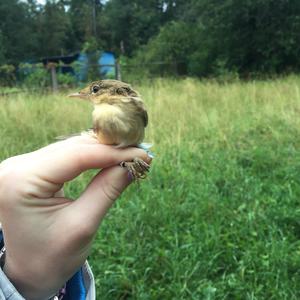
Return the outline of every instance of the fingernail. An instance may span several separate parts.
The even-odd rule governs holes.
[[[128,179],[130,183],[134,180],[134,178],[132,174],[130,174],[132,173],[128,171],[127,174]]]
[[[148,155],[148,157],[152,159],[154,158],[154,154],[150,152],[146,154]]]

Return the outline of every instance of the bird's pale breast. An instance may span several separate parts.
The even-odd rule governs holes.
[[[124,147],[133,145],[137,145],[143,141],[144,135],[144,129],[145,127],[142,112],[133,102],[120,100],[118,103],[112,104],[103,103],[95,105],[93,113],[93,124],[94,130],[100,143],[107,144],[116,145],[119,147]]]

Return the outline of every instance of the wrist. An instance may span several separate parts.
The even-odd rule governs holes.
[[[28,300],[45,300],[54,299],[53,297],[55,296],[58,289],[54,289],[48,288],[43,284],[39,284],[40,280],[36,280],[34,274],[30,274],[30,272],[22,272],[22,268],[15,268],[6,260],[1,259],[1,267],[4,273],[7,278],[17,291],[23,297]]]

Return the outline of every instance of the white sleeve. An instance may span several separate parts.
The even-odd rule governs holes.
[[[9,280],[0,267],[0,300],[4,300],[8,299],[11,300],[24,300],[26,299],[22,297],[13,285]]]
[[[93,274],[91,269],[87,261],[86,261],[82,268],[83,277],[87,295],[86,296],[86,300],[96,300],[95,286],[95,282]],[[14,300],[13,298],[12,300]]]
[[[26,300],[16,289],[10,281],[0,267],[0,300]],[[96,300],[95,287],[95,283],[93,274],[89,265],[86,261],[82,268],[82,272],[87,295],[86,296],[86,300]]]

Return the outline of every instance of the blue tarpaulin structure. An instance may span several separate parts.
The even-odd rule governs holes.
[[[54,63],[58,64],[57,71],[65,74],[69,74],[73,75],[80,81],[87,81],[88,73],[91,68],[98,70],[99,76],[101,78],[116,78],[116,60],[115,55],[111,52],[106,52],[106,51],[99,54],[95,53],[77,53],[73,55],[61,56],[50,57],[44,58],[41,61],[45,66],[49,63]]]
[[[100,67],[99,70],[101,75],[105,77],[106,76],[113,76],[111,75],[115,74],[115,65],[116,63],[114,54],[111,52],[103,52],[100,57],[98,61]]]

